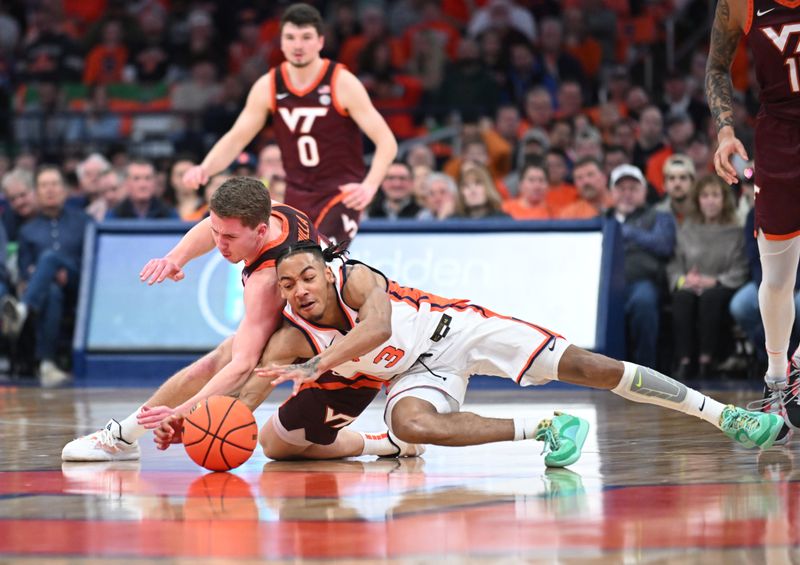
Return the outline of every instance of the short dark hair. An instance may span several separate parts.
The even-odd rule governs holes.
[[[590,156],[586,156],[579,159],[574,163],[573,170],[588,164],[594,164],[600,171],[604,170],[602,164],[596,157]]]
[[[63,185],[65,183],[65,179],[64,175],[62,171],[57,165],[51,164],[43,164],[37,168],[34,177],[34,186],[38,185],[39,177],[44,173],[52,171],[57,173]]]
[[[298,27],[313,26],[319,35],[323,35],[323,22],[322,17],[319,11],[311,5],[304,3],[296,3],[289,6],[283,13],[280,23],[280,30],[283,30],[285,24],[290,23]]]
[[[328,246],[324,249],[316,242],[312,240],[301,240],[296,243],[287,246],[285,250],[280,253],[275,262],[276,269],[285,259],[300,253],[309,253],[315,256],[323,263],[328,263],[337,258],[344,258],[347,254],[346,249],[348,242],[341,242],[335,245]]]
[[[549,175],[545,163],[540,159],[529,159],[531,160],[526,160],[524,164],[521,168],[519,174],[519,178],[520,182],[524,177],[529,169],[537,169],[542,171],[546,179],[549,183]]]
[[[238,218],[246,227],[255,228],[261,223],[268,223],[271,212],[271,200],[268,190],[260,180],[249,177],[232,177],[224,182],[213,195],[209,204],[209,209],[217,215],[223,218]]]

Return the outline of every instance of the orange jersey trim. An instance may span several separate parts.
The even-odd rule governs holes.
[[[277,99],[276,97],[277,93],[277,89],[275,73],[275,69],[273,67],[268,73],[268,79],[271,83],[272,87],[272,95],[270,99],[268,109],[271,113],[275,114],[277,107]]]
[[[745,23],[744,29],[743,31],[745,35],[748,35],[751,29],[753,18],[754,4],[754,0],[747,0],[747,17]]]
[[[782,241],[792,239],[796,237],[800,236],[800,230],[795,231],[788,234],[769,234],[761,230],[767,240],[774,241]],[[757,237],[757,231],[754,232],[755,237]]]
[[[309,86],[302,90],[300,90],[293,86],[288,73],[288,63],[284,62],[280,68],[284,81],[289,91],[296,96],[303,97],[315,89],[319,84],[327,71],[331,61],[327,59],[323,59],[323,64],[321,70]]]
[[[289,222],[287,217],[283,214],[277,211],[272,211],[271,216],[277,217],[281,222],[281,233],[279,237],[266,243],[258,252],[257,257],[259,257],[269,250],[281,244],[287,239],[289,231]],[[268,266],[274,266],[275,260],[269,260],[261,264],[254,272],[256,272]],[[249,264],[246,260],[245,265]]]
[[[775,0],[776,3],[785,7],[790,8],[797,8],[800,4],[800,0]]]
[[[337,95],[337,89],[336,87],[338,74],[343,67],[344,66],[340,64],[336,64],[333,71],[331,79],[331,96],[334,107],[340,115],[347,117],[349,114],[344,106],[341,105],[339,98]]]
[[[317,219],[314,223],[315,227],[319,228],[322,222],[333,207],[339,203],[344,199],[344,193],[340,192],[341,193],[331,198],[321,211]]]

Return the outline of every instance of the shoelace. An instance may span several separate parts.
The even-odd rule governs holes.
[[[722,424],[722,429],[730,429],[739,430],[743,429],[749,432],[754,431],[758,426],[758,420],[754,416],[742,411],[734,409],[730,409],[723,413]]]
[[[541,453],[542,455],[550,451],[557,451],[560,447],[560,440],[556,431],[552,427],[552,423],[550,420],[546,420],[539,424],[539,425],[534,438],[538,441],[543,441],[544,445]]]
[[[746,409],[752,411],[763,411],[776,405],[778,406],[777,413],[783,413],[785,410],[785,406],[786,398],[791,395],[788,389],[782,390],[771,390],[768,396],[764,398],[752,401],[746,404]],[[771,413],[776,411],[772,408]],[[796,395],[794,395],[794,399],[796,400]]]
[[[116,448],[116,444],[118,440],[109,429],[104,428],[97,433],[97,439],[98,443],[104,446]]]

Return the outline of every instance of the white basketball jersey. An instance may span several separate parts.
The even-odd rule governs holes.
[[[442,312],[451,306],[465,302],[446,299],[411,288],[401,286],[387,278],[387,291],[391,300],[391,316],[392,336],[382,344],[358,358],[338,366],[334,372],[346,378],[353,378],[359,375],[366,375],[388,380],[406,371],[433,345],[449,332],[450,317]],[[335,328],[318,326],[296,314],[287,302],[283,313],[286,318],[306,335],[318,354],[346,334]],[[346,281],[346,265],[337,268],[333,267],[338,304],[352,328],[357,322],[358,312],[347,305],[343,298],[343,287]],[[361,264],[349,260],[347,264]]]

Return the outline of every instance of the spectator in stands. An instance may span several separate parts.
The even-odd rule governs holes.
[[[581,84],[575,80],[564,80],[559,84],[556,97],[557,107],[557,117],[572,120],[583,112],[583,95],[581,89]]]
[[[470,37],[476,38],[488,30],[493,30],[499,32],[504,43],[522,42],[523,41],[532,42],[537,39],[536,26],[532,13],[528,10],[516,5],[510,0],[490,0],[484,7],[475,11],[467,26],[467,31]]]
[[[626,335],[629,348],[627,356],[637,363],[655,366],[657,359],[657,349],[662,291],[665,286],[665,268],[675,246],[675,224],[671,215],[659,212],[646,204],[646,182],[640,170],[633,165],[623,165],[612,171],[611,184],[613,207],[605,212],[605,216],[621,223],[624,250]]]
[[[713,171],[713,159],[714,153],[711,149],[708,137],[703,132],[697,132],[690,142],[686,153],[691,159],[694,165],[696,171],[700,174],[705,174]]]
[[[572,148],[574,142],[575,130],[574,125],[572,120],[564,119],[556,119],[551,122],[548,133],[549,145],[550,148],[558,149],[565,153]]]
[[[632,118],[621,118],[613,127],[610,142],[615,145],[618,145],[624,148],[630,160],[632,160],[634,151],[636,146],[636,134],[637,124]]]
[[[664,80],[664,97],[661,109],[664,116],[676,115],[687,115],[692,122],[695,130],[702,130],[710,116],[710,112],[706,103],[691,96],[686,74],[678,70],[669,71]]]
[[[106,85],[98,84],[91,87],[89,97],[86,101],[83,112],[69,119],[65,135],[66,141],[71,144],[85,146],[96,146],[105,147],[110,143],[122,138],[123,121],[120,115],[110,111]]]
[[[16,168],[3,175],[2,184],[3,194],[8,205],[4,207],[2,215],[2,223],[9,241],[18,242],[19,230],[26,222],[38,214],[38,207],[34,187],[34,177],[28,170]]]
[[[609,178],[611,173],[617,166],[624,164],[630,164],[631,160],[630,155],[623,146],[613,144],[604,146],[603,150],[604,156],[603,164],[604,171]]]
[[[207,211],[207,207],[201,190],[196,190],[186,187],[183,181],[183,174],[196,164],[191,160],[186,158],[178,158],[172,165],[170,169],[168,194],[173,194],[175,209],[178,215],[183,221],[192,222],[196,222],[204,218]],[[171,199],[165,199],[169,202]]]
[[[549,187],[547,197],[547,201],[554,215],[558,216],[563,209],[568,206],[577,201],[579,197],[579,191],[569,178],[570,167],[570,163],[569,159],[564,151],[556,148],[550,148],[545,155],[545,163]]]
[[[243,7],[236,13],[238,37],[228,46],[228,73],[233,74],[239,74],[249,62],[254,62],[260,66],[268,66],[274,45],[270,42],[262,41],[260,35],[260,24],[257,9],[249,7]]]
[[[656,210],[672,214],[678,226],[682,225],[685,219],[695,212],[692,196],[692,189],[696,176],[694,165],[687,155],[681,154],[674,154],[668,158],[663,167],[663,181],[666,197],[656,205]]]
[[[627,92],[625,100],[629,118],[638,121],[641,117],[642,112],[651,105],[650,98],[646,90],[642,87],[637,85],[630,88]]]
[[[509,218],[508,214],[502,211],[502,200],[496,188],[488,169],[484,166],[478,164],[468,163],[462,171],[458,184],[455,212],[451,218],[472,219],[503,218]]]
[[[503,104],[498,107],[495,115],[494,126],[494,131],[510,145],[512,149],[512,154],[516,155],[519,149],[519,134],[521,127],[521,117],[520,112],[517,106],[510,104]]]
[[[554,116],[554,97],[545,87],[537,86],[527,92],[525,96],[524,109],[525,119],[529,128],[541,128],[547,130]]]
[[[271,196],[275,199],[272,193],[272,183],[274,179],[285,180],[286,174],[283,165],[282,156],[280,148],[276,143],[268,143],[259,153],[256,175],[265,185],[270,190]]]
[[[437,99],[440,109],[438,115],[447,115],[448,112],[455,113],[465,122],[475,122],[478,118],[493,115],[500,100],[498,87],[491,74],[485,67],[481,59],[478,44],[472,39],[465,38],[460,41],[456,60],[447,66],[444,79]]]
[[[666,130],[667,142],[673,152],[678,153],[685,153],[688,148],[688,146],[695,134],[695,127],[688,113],[667,114],[666,125]]]
[[[662,114],[658,107],[652,105],[644,108],[638,121],[638,133],[632,155],[633,165],[643,171],[646,170],[648,160],[656,153],[666,148],[664,133],[664,127]]]
[[[181,81],[173,87],[170,98],[172,109],[178,112],[197,113],[204,110],[215,100],[219,97],[221,86],[217,81],[216,70],[212,62],[207,60],[198,60],[192,64],[189,79]],[[187,116],[183,121],[189,121]]]
[[[585,219],[597,217],[613,206],[613,202],[608,190],[607,177],[599,161],[593,157],[586,157],[576,162],[573,173],[575,184],[579,198],[575,201],[562,207],[556,214],[560,219]]]
[[[600,133],[597,129],[591,127],[581,130],[576,134],[574,144],[574,159],[578,160],[585,157],[592,157],[601,162],[604,160],[602,139]]]
[[[602,49],[602,60],[604,64],[609,64],[616,60],[615,52],[617,45],[617,31],[618,27],[617,16],[614,10],[609,9],[608,1],[604,0],[581,0],[580,7],[583,14],[587,34],[599,42]]]
[[[170,58],[171,47],[167,39],[166,30],[167,15],[162,7],[156,3],[150,3],[146,9],[141,10],[138,16],[140,35],[134,43],[130,60],[134,69],[137,82],[147,84],[157,83],[165,80],[170,66]]]
[[[26,82],[33,83],[45,81],[53,83],[65,81],[76,82],[80,81],[83,69],[83,60],[78,46],[61,28],[62,22],[57,20],[56,15],[45,4],[33,6],[29,13],[28,30],[28,38],[24,43],[17,70],[21,79]]]
[[[379,190],[366,210],[367,218],[396,220],[401,219],[415,219],[423,209],[415,200],[413,192],[412,171],[406,163],[396,161],[390,165]]]
[[[63,114],[66,110],[62,91],[57,82],[41,82],[36,85],[35,91],[39,98],[26,104],[23,111],[16,114],[15,125],[15,134],[17,143],[30,147],[35,147],[40,154],[49,155],[60,155],[63,150],[67,130],[69,126],[69,119]]]
[[[36,313],[36,356],[39,361],[39,373],[42,386],[57,386],[64,383],[69,376],[56,365],[56,357],[61,325],[65,312],[74,308],[77,294],[85,228],[91,221],[90,217],[81,210],[65,206],[67,192],[60,170],[52,166],[42,166],[35,177],[36,193],[40,208],[37,216],[27,222],[20,231],[18,262],[22,290],[19,302],[11,296],[4,297],[2,304],[3,330],[9,337],[15,338],[19,336],[26,320],[31,313]]]
[[[436,169],[436,158],[431,148],[427,144],[421,143],[416,143],[409,147],[407,154],[405,159],[412,171],[417,167],[422,166],[426,167],[432,171]]]
[[[119,205],[126,195],[124,188],[125,186],[121,175],[115,169],[107,169],[101,176],[99,180],[98,195],[85,210],[95,221],[100,222],[106,218],[108,211]]]
[[[539,50],[536,56],[535,69],[537,76],[537,83],[541,84],[548,89],[554,98],[557,94],[559,86],[563,81],[574,81],[581,85],[581,89],[585,91],[587,82],[580,64],[578,60],[564,50],[563,25],[560,19],[553,17],[547,17],[542,20],[540,27],[540,33]]]
[[[443,166],[442,170],[454,178],[458,178],[465,162],[475,163],[488,167],[495,181],[500,180],[510,171],[512,158],[511,146],[491,128],[480,126],[476,124],[465,124],[462,129],[461,150],[460,155],[451,159]],[[503,197],[508,197],[507,191],[503,185],[498,187]]]
[[[759,364],[763,365],[764,369],[753,374],[762,375],[767,365],[764,330],[760,312],[758,290],[762,277],[762,271],[759,251],[754,233],[754,225],[755,211],[752,207],[747,215],[743,230],[744,246],[749,268],[749,280],[735,292],[730,302],[729,307],[730,314],[753,346]],[[795,316],[792,334],[795,339],[800,335],[800,265],[799,263],[794,290]]]
[[[84,208],[90,205],[100,194],[100,188],[99,183],[101,176],[111,168],[110,162],[102,155],[98,153],[92,153],[85,159],[78,164],[76,170],[78,182],[78,196],[81,204]]]
[[[545,166],[540,162],[532,162],[525,165],[520,173],[519,196],[512,200],[508,200],[503,203],[503,210],[513,218],[517,220],[525,220],[548,219],[552,217],[552,213],[546,201],[546,197],[548,190],[548,184]]]
[[[435,172],[428,175],[422,184],[424,197],[424,210],[419,214],[419,219],[430,220],[443,220],[451,216],[455,211],[457,187],[455,182],[449,175],[442,173]]]
[[[178,68],[187,72],[196,61],[212,61],[219,72],[226,68],[225,49],[220,46],[216,38],[212,17],[206,11],[200,8],[195,8],[188,16],[189,34],[188,42],[183,49],[176,53],[175,62]]]
[[[133,159],[128,164],[125,170],[125,189],[128,196],[108,213],[106,219],[178,219],[179,217],[175,209],[170,207],[156,196],[156,188],[155,169],[149,161],[138,159]]]
[[[692,191],[692,198],[696,211],[678,230],[675,254],[668,267],[669,281],[672,291],[672,310],[675,350],[678,366],[675,378],[686,378],[691,362],[697,356],[699,377],[711,375],[712,362],[720,358],[722,344],[720,336],[729,332],[724,332],[729,304],[736,290],[746,282],[748,268],[742,231],[736,220],[734,195],[716,174],[699,178]]]
[[[526,42],[516,42],[509,47],[509,62],[502,85],[504,89],[503,100],[518,106],[524,105],[526,94],[536,87],[538,78],[534,67],[535,59],[533,46]]]
[[[101,42],[90,50],[85,61],[83,77],[83,82],[88,85],[117,83],[122,82],[124,69],[128,61],[129,53],[125,43],[121,22],[116,20],[108,20],[103,24]]]

